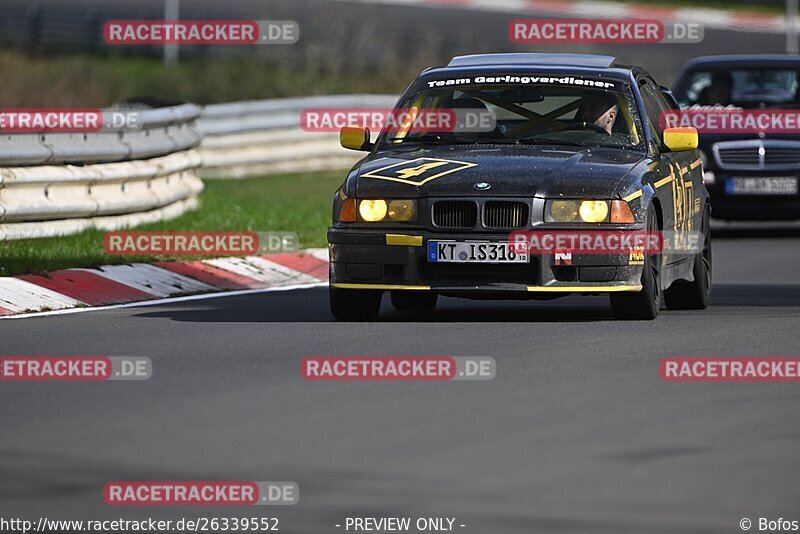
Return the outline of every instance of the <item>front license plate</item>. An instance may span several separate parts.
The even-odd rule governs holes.
[[[753,178],[733,177],[726,182],[726,193],[734,195],[796,195],[798,192],[798,179],[795,177],[777,177]]]
[[[529,263],[529,255],[527,251],[516,252],[510,242],[465,242],[430,240],[428,244],[428,262],[476,263]]]

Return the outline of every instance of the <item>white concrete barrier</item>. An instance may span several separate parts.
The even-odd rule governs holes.
[[[0,134],[0,240],[51,237],[79,232],[90,228],[115,229],[175,217],[197,205],[197,196],[204,187],[196,172],[203,160],[195,149],[201,139],[194,124],[203,109],[191,103],[167,108],[136,110],[137,129],[130,131],[105,130],[99,133],[15,134]]]
[[[301,111],[310,108],[386,108],[394,105],[396,97],[389,95],[343,95],[236,102],[211,105],[204,108],[191,104],[153,109],[120,108],[119,111],[136,111],[138,128],[87,134],[0,134],[0,240],[50,237],[80,232],[90,228],[117,229],[175,217],[198,205],[197,197],[204,187],[198,176],[210,178],[233,178],[280,173],[303,172],[349,168],[364,154],[340,148],[337,133],[309,133],[300,128]]]

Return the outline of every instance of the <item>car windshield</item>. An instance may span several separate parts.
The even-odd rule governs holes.
[[[587,80],[571,77],[543,79],[556,83],[530,83],[537,78],[523,76],[501,76],[499,77],[418,82],[417,90],[412,89],[399,105],[402,110],[421,109],[427,112],[450,113],[455,119],[455,127],[447,130],[425,127],[384,129],[380,140],[384,148],[410,144],[491,144],[546,145],[585,147],[643,148],[639,115],[629,89],[622,83]],[[479,80],[510,80],[520,83],[469,83]],[[602,88],[586,87],[595,84]]]
[[[758,108],[779,106],[795,108],[800,107],[799,80],[797,69],[779,68],[754,68],[750,69],[699,70],[688,74],[679,85],[675,95],[681,107],[686,108],[694,106],[732,106],[744,108]]]

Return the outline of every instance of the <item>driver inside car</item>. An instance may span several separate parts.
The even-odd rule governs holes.
[[[618,113],[617,99],[613,94],[607,93],[591,93],[582,97],[580,106],[576,115],[577,126],[584,129],[588,129],[611,135]]]

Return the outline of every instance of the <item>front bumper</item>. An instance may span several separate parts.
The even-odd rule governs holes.
[[[552,254],[532,255],[529,263],[499,264],[476,263],[470,264],[442,263],[428,263],[426,253],[429,239],[465,241],[507,241],[508,234],[474,234],[419,231],[396,232],[389,230],[330,228],[328,232],[330,255],[330,281],[332,286],[345,289],[432,291],[443,294],[492,298],[551,298],[570,293],[596,294],[614,292],[636,292],[641,290],[642,265],[639,259],[624,255],[574,254],[571,259],[557,258]]]

